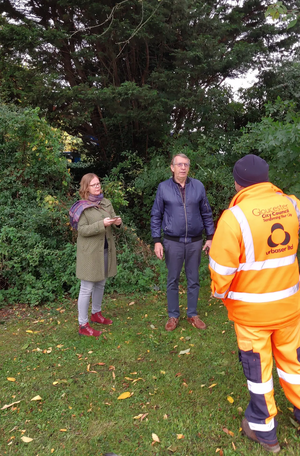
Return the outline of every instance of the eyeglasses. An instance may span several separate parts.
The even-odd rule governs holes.
[[[181,168],[189,168],[190,166],[190,164],[188,163],[176,163],[175,162],[174,167],[175,165]]]
[[[99,187],[102,185],[100,183],[96,183],[91,185],[90,183],[90,186],[94,188]]]

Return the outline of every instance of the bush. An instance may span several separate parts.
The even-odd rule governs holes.
[[[67,208],[68,208],[67,196],[70,180],[65,160],[61,155],[62,148],[60,132],[53,129],[38,114],[38,110],[19,110],[13,107],[0,105],[0,169],[1,173],[0,192],[0,298],[1,302],[26,302],[32,305],[62,297],[64,293],[72,288],[71,274],[72,266],[70,262],[74,262],[74,248],[71,243],[72,235],[69,225]]]

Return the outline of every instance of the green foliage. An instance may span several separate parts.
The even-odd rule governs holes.
[[[290,28],[295,26],[299,17],[299,9],[297,8],[291,9],[293,10],[288,10],[286,6],[284,5],[282,1],[279,1],[268,6],[267,11],[266,9],[265,15],[266,17],[271,16],[273,20],[275,20],[279,19],[284,22],[288,22],[288,24],[287,28]]]
[[[293,193],[300,198],[300,185],[299,181],[300,159],[300,112],[295,109],[295,102],[283,101],[278,97],[277,101],[273,104],[269,103],[266,106],[266,115],[260,123],[249,124],[244,130],[243,135],[233,148],[242,154],[255,153],[262,156],[270,164],[270,180],[287,193]]]
[[[0,31],[0,68],[2,93],[6,100],[25,106],[40,106],[50,123],[76,135],[81,134],[90,151],[107,170],[118,164],[120,150],[137,150],[139,155],[147,159],[151,148],[160,148],[172,132],[179,134],[194,131],[231,136],[231,129],[238,129],[240,107],[234,103],[227,107],[232,95],[222,84],[226,78],[245,74],[249,68],[260,68],[262,61],[268,63],[271,52],[291,49],[298,40],[296,31],[283,33],[278,27],[267,22],[264,15],[265,7],[257,0],[237,2],[153,0],[95,1],[64,0],[56,2],[53,8],[46,7],[44,0],[33,2],[3,2],[1,6]]]
[[[60,297],[72,287],[73,273],[71,265],[74,260],[74,250],[71,244],[71,233],[69,227],[66,197],[71,180],[66,165],[66,161],[61,155],[61,140],[60,133],[52,129],[38,114],[38,110],[20,110],[0,104],[0,169],[1,174],[0,189],[0,300],[8,302],[27,302],[33,305]]]
[[[107,282],[106,289],[109,292],[116,291],[120,293],[126,293],[136,291],[146,293],[152,290],[165,290],[167,279],[167,272],[165,262],[157,259],[153,252],[153,249],[137,236],[135,229],[126,227],[117,234],[117,250],[118,272],[116,276]]]

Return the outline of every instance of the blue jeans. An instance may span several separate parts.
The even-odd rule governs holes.
[[[200,286],[199,281],[199,268],[201,260],[202,247],[203,241],[201,240],[185,244],[185,243],[173,241],[168,239],[164,239],[164,243],[165,259],[168,271],[167,290],[168,312],[170,318],[173,317],[178,318],[180,314],[179,307],[179,295],[178,291],[179,277],[184,263],[185,265],[185,270],[187,281],[187,316],[192,317],[197,315],[197,306]]]

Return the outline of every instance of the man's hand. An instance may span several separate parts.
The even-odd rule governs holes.
[[[163,256],[163,246],[162,244],[158,242],[159,243],[155,243],[154,250],[155,253],[158,259],[162,260]]]
[[[208,255],[211,247],[212,241],[213,240],[207,240],[204,246],[203,247],[203,251],[205,251],[205,254]]]

